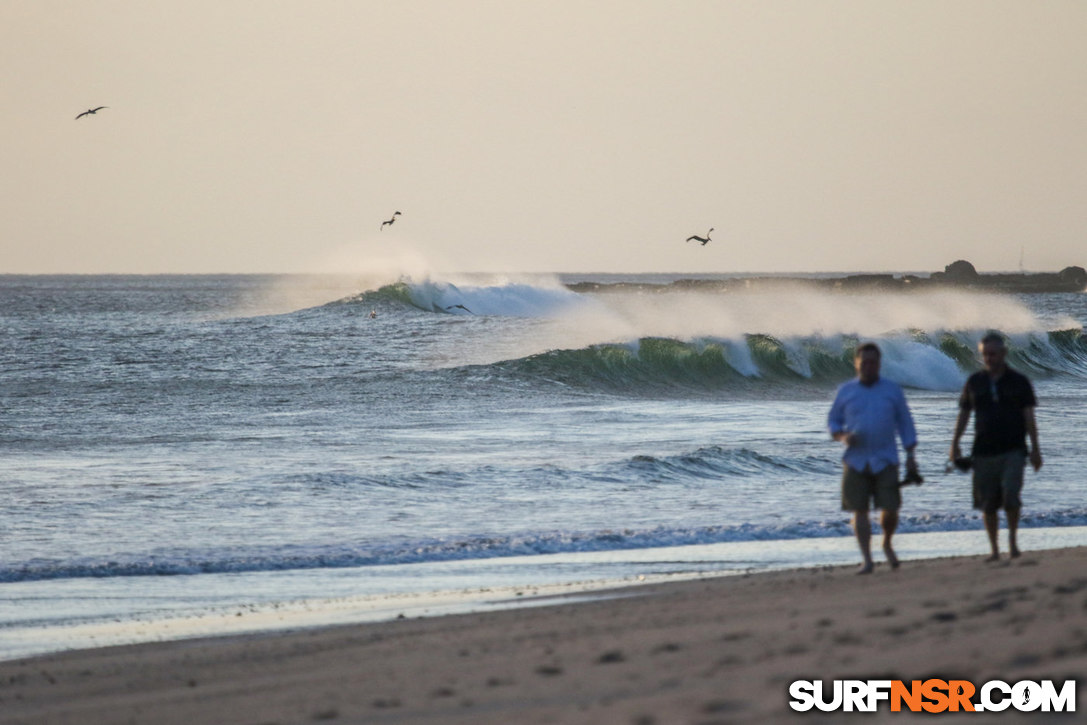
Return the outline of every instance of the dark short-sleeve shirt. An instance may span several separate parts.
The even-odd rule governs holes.
[[[1032,385],[1026,376],[1008,368],[995,382],[986,371],[977,372],[966,381],[960,397],[960,408],[975,412],[975,436],[972,450],[974,455],[991,456],[1018,450],[1026,451],[1026,426],[1023,409],[1036,407],[1037,403]]]

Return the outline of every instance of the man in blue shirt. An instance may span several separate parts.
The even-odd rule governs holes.
[[[911,475],[918,473],[913,451],[917,443],[915,428],[903,391],[896,383],[880,378],[881,352],[877,344],[869,342],[857,347],[854,357],[857,378],[840,386],[828,417],[828,425],[832,438],[847,446],[843,455],[842,508],[853,512],[852,525],[864,559],[858,574],[870,574],[874,567],[870,549],[871,527],[868,513],[872,499],[881,511],[880,523],[883,531],[883,550],[892,569],[900,565],[890,542],[898,523],[898,511],[901,501],[898,476],[898,457],[896,433],[907,453],[906,464]]]

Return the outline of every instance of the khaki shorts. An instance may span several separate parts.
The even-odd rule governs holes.
[[[843,471],[841,491],[842,495],[842,509],[848,511],[869,510],[874,499],[874,507],[884,510],[897,511],[901,503],[900,488],[898,484],[898,466],[889,465],[877,473],[856,470],[843,463]]]
[[[1022,451],[1014,451],[993,456],[973,456],[973,490],[974,508],[992,513],[1002,508],[1006,510],[1018,510],[1021,506],[1021,492],[1027,455]]]

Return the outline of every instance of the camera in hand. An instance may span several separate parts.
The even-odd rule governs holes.
[[[955,467],[959,470],[963,472],[969,471],[972,467],[972,457],[956,457],[953,462]]]
[[[906,475],[899,483],[900,487],[908,485],[920,485],[924,482],[924,478],[919,473],[916,469],[911,469],[907,471]]]

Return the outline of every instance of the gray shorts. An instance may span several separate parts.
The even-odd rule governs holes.
[[[1021,506],[1020,494],[1022,489],[1026,459],[1026,453],[1022,451],[1014,451],[993,456],[973,456],[973,490],[974,508],[992,513],[1002,508],[1006,510],[1018,510]]]
[[[842,501],[842,509],[848,511],[868,511],[874,499],[875,507],[883,510],[898,511],[901,501],[897,466],[889,465],[877,473],[866,471],[858,471],[844,464],[841,489]]]

